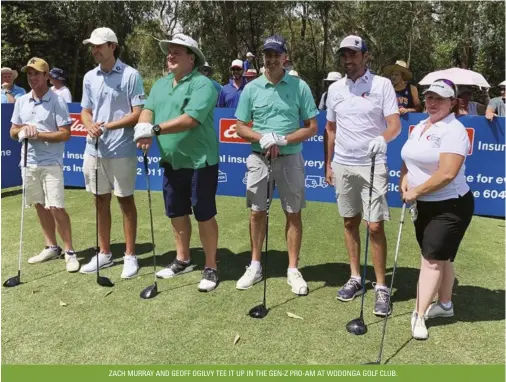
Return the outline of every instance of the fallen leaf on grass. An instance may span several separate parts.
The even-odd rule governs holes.
[[[104,298],[111,294],[113,291],[114,290],[111,290],[107,292],[104,296]]]
[[[61,307],[66,306],[67,306],[67,303],[64,302],[60,300],[60,306],[63,306]]]
[[[234,339],[234,345],[238,343],[237,342],[239,341],[240,337],[240,336],[241,335],[237,334]]]
[[[32,290],[32,294],[38,293],[40,291],[38,290]]]
[[[292,318],[297,319],[303,320],[303,318],[290,312],[287,312],[288,317]]]

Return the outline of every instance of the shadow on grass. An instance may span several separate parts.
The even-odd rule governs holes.
[[[1,197],[2,199],[8,197],[14,196],[22,194],[22,188],[20,188],[18,189],[6,191],[1,192]]]

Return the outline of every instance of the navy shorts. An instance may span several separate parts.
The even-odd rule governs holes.
[[[174,218],[194,214],[197,221],[201,222],[206,221],[212,218],[217,214],[216,203],[216,195],[218,183],[218,164],[198,169],[182,169],[174,170],[170,164],[164,163],[163,193],[165,205],[166,215],[170,218]]]

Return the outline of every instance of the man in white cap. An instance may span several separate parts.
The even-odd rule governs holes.
[[[110,242],[111,220],[111,207],[112,191],[116,195],[123,215],[123,226],[126,249],[121,277],[125,279],[132,277],[138,272],[139,267],[135,253],[135,245],[137,225],[137,213],[134,197],[137,161],[135,144],[133,141],[134,129],[145,101],[143,82],[140,73],[117,58],[119,51],[118,39],[110,28],[97,28],[92,33],[90,38],[83,41],[83,44],[90,44],[92,54],[99,65],[86,74],[83,81],[83,89],[81,118],[88,133],[83,169],[87,191],[95,194],[95,201],[98,205],[99,252],[98,257],[99,267],[104,268],[113,265]],[[81,267],[81,273],[96,273],[97,260],[94,256],[89,263]],[[98,179],[94,176],[98,165]],[[98,195],[95,191],[98,183]]]
[[[56,232],[57,228],[64,245],[66,266],[67,272],[76,272],[79,268],[79,263],[73,248],[72,240],[71,221],[64,207],[64,193],[63,156],[65,143],[70,137],[70,126],[72,122],[64,99],[49,89],[48,85],[49,71],[49,66],[46,61],[40,58],[33,57],[21,71],[26,72],[28,81],[32,91],[20,97],[15,104],[11,121],[12,125],[10,132],[11,137],[21,142],[27,140],[27,146],[23,145],[21,157],[27,147],[27,168],[23,170],[23,181],[26,187],[26,204],[35,206],[45,240],[45,248],[37,255],[29,258],[28,263],[34,264],[43,262],[60,257],[63,249],[57,245]],[[24,166],[23,159],[20,165]]]
[[[499,84],[500,90],[500,96],[491,99],[488,105],[486,112],[486,118],[490,121],[492,121],[494,117],[506,117],[506,105],[505,107],[506,98],[505,93],[506,81]]]
[[[254,66],[253,61],[255,57],[256,56],[252,54],[254,53],[248,52],[246,55],[246,60],[244,60],[243,65],[243,71],[246,73],[248,69],[253,68]]]
[[[359,229],[362,218],[366,221],[370,233],[373,263],[376,275],[376,301],[373,312],[377,315],[384,316],[390,314],[390,297],[385,281],[385,267],[387,247],[383,221],[389,220],[389,212],[386,198],[388,174],[386,163],[387,143],[396,138],[400,132],[401,125],[395,92],[390,80],[370,73],[366,66],[368,55],[367,45],[361,37],[352,35],[343,39],[339,49],[340,63],[345,68],[346,77],[335,82],[329,87],[327,101],[327,122],[326,127],[329,137],[327,151],[327,182],[335,186],[339,213],[344,218],[345,242],[350,260],[351,278],[337,293],[337,300],[350,301],[362,293],[362,281],[360,275],[360,238]],[[370,216],[368,205],[369,200],[370,178],[373,156],[375,160],[374,183]]]
[[[5,68],[1,68],[1,103],[15,103],[17,99],[26,94],[26,90],[14,84],[14,82],[18,75],[17,71],[12,69],[8,67],[3,67]]]
[[[139,149],[148,150],[152,143],[152,136],[157,141],[161,156],[161,165],[164,169],[163,192],[166,216],[170,219],[176,243],[176,257],[167,267],[156,274],[158,278],[171,278],[192,271],[196,266],[190,258],[190,239],[192,230],[190,216],[193,212],[198,223],[200,238],[206,259],[202,278],[198,286],[198,291],[207,292],[214,290],[218,284],[218,276],[216,258],[218,242],[218,226],[215,217],[217,213],[216,204],[219,165],[218,142],[214,127],[214,111],[218,94],[210,80],[198,72],[197,68],[205,64],[205,58],[198,46],[197,42],[190,37],[182,34],[176,34],[171,41],[160,41],[160,47],[167,57],[170,74],[158,80],[153,86],[135,129],[135,140]]]
[[[416,86],[408,83],[408,81],[412,79],[412,74],[406,62],[398,59],[395,64],[385,66],[382,71],[386,76],[390,78],[396,93],[400,116],[409,112],[421,112],[421,103]]]
[[[205,62],[205,64],[199,68],[199,72],[210,79],[216,89],[219,94],[221,92],[222,86],[216,81],[212,78],[213,70],[213,68],[207,63],[209,62]]]
[[[233,60],[230,68],[231,76],[229,83],[224,86],[219,94],[218,100],[217,107],[226,108],[236,108],[238,104],[240,96],[247,82],[243,75],[243,69],[241,60],[237,59]]]
[[[319,110],[326,110],[326,102],[328,93],[328,89],[331,84],[338,80],[342,78],[342,75],[338,72],[329,72],[327,76],[324,80],[324,90],[325,90],[321,97],[321,99],[319,105]]]

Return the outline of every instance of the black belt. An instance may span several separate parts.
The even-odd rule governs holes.
[[[262,152],[252,151],[252,153],[265,157],[266,156],[266,152]],[[278,157],[283,157],[288,155],[292,155],[290,154],[278,154],[277,158]]]

